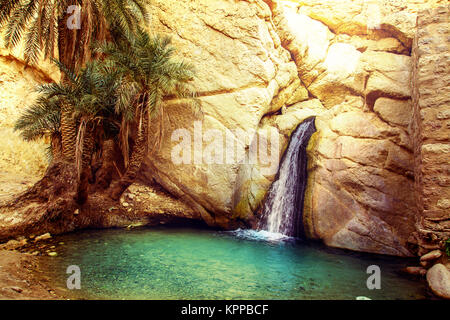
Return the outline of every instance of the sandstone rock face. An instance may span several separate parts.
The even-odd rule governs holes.
[[[289,52],[282,47],[271,19],[272,15],[268,6],[262,1],[203,1],[187,2],[171,1],[154,1],[151,10],[152,31],[173,36],[173,40],[181,55],[196,66],[197,74],[195,85],[201,104],[201,115],[196,115],[181,101],[168,102],[164,125],[168,130],[160,151],[149,156],[149,164],[157,181],[172,193],[182,197],[202,213],[202,217],[210,224],[230,226],[230,221],[250,220],[268,188],[277,168],[268,177],[260,172],[259,164],[244,160],[256,133],[274,135],[277,141],[280,133],[274,128],[263,128],[260,123],[265,116],[279,110],[284,106],[308,99],[308,93],[298,78],[296,65],[291,59]],[[173,148],[180,143],[169,134],[184,128],[189,136],[189,145],[181,151],[188,154],[188,163],[174,164],[172,157]],[[228,152],[213,155],[217,161],[207,161],[208,151],[223,150],[228,148]],[[231,151],[229,141],[234,144],[235,156],[228,160]],[[238,130],[245,131],[247,135],[239,134]],[[277,158],[281,151],[276,148]],[[271,165],[278,166],[278,160]],[[245,151],[240,153],[237,149]]]
[[[279,2],[273,6],[274,18],[282,43],[292,54],[299,70],[299,76],[311,94],[319,99],[323,106],[317,114],[318,131],[310,144],[309,182],[305,204],[305,226],[311,237],[322,239],[329,245],[363,251],[380,252],[396,255],[411,255],[406,248],[406,240],[414,228],[414,215],[412,142],[409,127],[411,117],[410,88],[411,62],[406,34],[393,32],[384,33],[369,24],[362,1],[301,1],[297,4]],[[406,48],[395,50],[382,46],[390,41],[394,38]],[[317,34],[310,30],[317,30]]]
[[[5,48],[3,41],[3,33],[0,38],[0,159],[0,201],[23,190],[38,180],[43,174],[48,164],[46,153],[47,142],[42,140],[30,142],[25,142],[13,128],[22,111],[33,102],[37,95],[35,89],[38,84],[59,80],[58,68],[52,63],[41,59],[38,66],[28,66],[25,62],[23,54],[25,43],[12,50]]]
[[[417,11],[424,2],[418,1],[415,6],[405,1],[385,6],[367,6],[368,1],[300,1],[296,3],[277,1],[244,1],[234,2],[224,1],[193,1],[186,3],[156,1],[152,9],[152,31],[173,36],[175,44],[183,56],[197,65],[198,75],[195,85],[200,95],[202,116],[196,116],[179,101],[173,101],[167,108],[168,119],[165,125],[175,130],[181,127],[188,129],[192,138],[196,121],[201,121],[203,130],[215,129],[219,132],[232,132],[231,139],[248,151],[252,139],[243,139],[234,133],[237,128],[252,132],[278,135],[280,144],[277,152],[281,156],[291,133],[300,122],[314,114],[318,130],[309,146],[309,182],[305,205],[305,226],[310,237],[323,239],[328,245],[356,250],[410,256],[405,243],[414,229],[415,200],[414,195],[412,142],[410,129],[411,115],[411,49]],[[251,222],[274,178],[274,174],[264,174],[261,162],[247,163],[241,158],[229,164],[207,164],[203,163],[175,165],[171,159],[171,151],[176,143],[167,136],[160,152],[149,155],[149,165],[156,180],[173,193],[181,196],[202,213],[202,217],[211,224],[233,227],[233,221]],[[213,141],[214,149],[226,148],[224,140]],[[379,9],[379,16],[373,17],[369,12]],[[206,147],[212,143],[204,140],[201,145]]]
[[[48,163],[46,158],[45,151],[46,146],[44,141],[28,142],[23,141],[18,132],[13,131],[14,124],[26,106],[30,104],[36,96],[34,90],[35,86],[49,80],[43,73],[39,73],[35,69],[27,67],[19,60],[10,55],[3,56],[4,51],[0,51],[0,146],[0,193],[8,193],[18,191],[29,182],[35,181],[37,177],[42,175]],[[8,181],[16,181],[12,185]]]
[[[161,148],[149,153],[143,174],[147,178],[156,180],[162,187],[191,208],[186,210],[193,219],[201,218],[209,224],[232,228],[243,225],[254,226],[265,195],[276,174],[278,164],[292,132],[304,119],[315,115],[317,130],[308,147],[308,187],[305,199],[304,222],[307,233],[311,238],[322,239],[327,245],[355,250],[405,256],[412,255],[407,248],[407,239],[415,229],[414,169],[411,96],[412,66],[411,52],[418,9],[445,3],[439,0],[396,1],[330,0],[289,1],[261,0],[232,1],[228,0],[195,0],[191,1],[153,0],[150,9],[151,32],[170,35],[179,55],[194,65],[198,72],[194,84],[200,103],[200,113],[181,100],[167,100],[162,119],[166,134],[162,138]],[[444,154],[445,142],[423,147],[430,154]],[[435,109],[435,117],[445,122],[449,115],[445,108]],[[445,198],[436,200],[443,209],[449,206]],[[258,150],[256,159],[251,157],[254,150]]]
[[[450,238],[450,140],[450,114],[449,110],[450,98],[450,72],[448,39],[450,35],[449,20],[450,6],[438,8],[439,9],[425,11],[420,14],[418,20],[418,31],[414,42],[413,55],[415,59],[413,83],[414,129],[415,182],[415,194],[417,201],[417,210],[418,220],[416,238],[418,238],[420,255],[431,249],[439,248],[444,240]]]

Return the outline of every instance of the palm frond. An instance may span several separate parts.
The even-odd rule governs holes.
[[[21,0],[0,0],[0,27],[1,27],[9,20],[13,13],[20,5]]]
[[[23,139],[29,141],[37,139],[48,135],[55,134],[60,132],[60,121],[61,113],[58,99],[52,98],[48,98],[41,96],[34,104],[25,109],[16,123],[14,129],[15,131],[19,131]]]
[[[28,0],[27,2],[19,4],[14,11],[11,18],[8,22],[5,35],[5,43],[7,47],[14,47],[18,45],[21,40],[25,30],[28,22],[34,17],[37,8],[38,0]]]
[[[174,97],[188,99],[187,103],[198,107],[199,103],[195,98],[195,92],[191,84],[195,74],[194,68],[189,64],[183,61],[179,61],[174,58],[175,49],[171,44],[171,38],[166,36],[156,36],[152,37],[144,30],[138,27],[134,35],[125,34],[123,39],[113,42],[97,44],[96,50],[106,57],[104,61],[112,65],[121,76],[116,91],[117,99],[115,111],[122,116],[122,121],[120,134],[121,146],[125,164],[127,164],[129,122],[134,121],[140,127],[143,117],[148,117],[148,123],[153,120],[160,129],[156,140],[161,141],[164,135],[163,129],[164,113],[164,100],[168,97]],[[149,136],[146,141],[151,141]]]

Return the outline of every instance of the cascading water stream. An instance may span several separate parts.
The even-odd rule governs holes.
[[[282,159],[278,173],[268,192],[262,211],[262,218],[260,222],[259,229],[292,237],[304,237],[303,220],[303,208],[304,196],[307,180],[307,159],[306,148],[310,138],[316,130],[315,125],[315,117],[310,117],[303,121],[296,129],[293,133],[287,149]]]

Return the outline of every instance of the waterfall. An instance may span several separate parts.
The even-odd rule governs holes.
[[[304,197],[307,181],[307,159],[306,148],[310,138],[316,130],[315,125],[315,117],[310,117],[303,121],[296,129],[293,133],[287,149],[281,161],[278,173],[267,194],[262,211],[262,218],[260,222],[259,229],[294,237],[304,237],[303,220],[303,207]]]

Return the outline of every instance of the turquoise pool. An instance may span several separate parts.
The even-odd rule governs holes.
[[[58,257],[52,258],[51,273],[59,286],[65,287],[67,277],[66,270],[69,265],[78,265],[81,270],[81,290],[73,290],[74,297],[90,299],[353,299],[362,296],[372,299],[423,299],[427,297],[425,283],[405,277],[399,273],[400,269],[408,264],[407,260],[391,257],[357,253],[327,248],[321,245],[275,236],[266,232],[246,231],[225,232],[193,228],[144,228],[131,230],[119,229],[82,231],[58,237],[58,241],[63,241],[64,245],[58,248]],[[378,265],[381,269],[381,290],[368,290],[366,284],[368,276],[366,269],[371,265]]]

